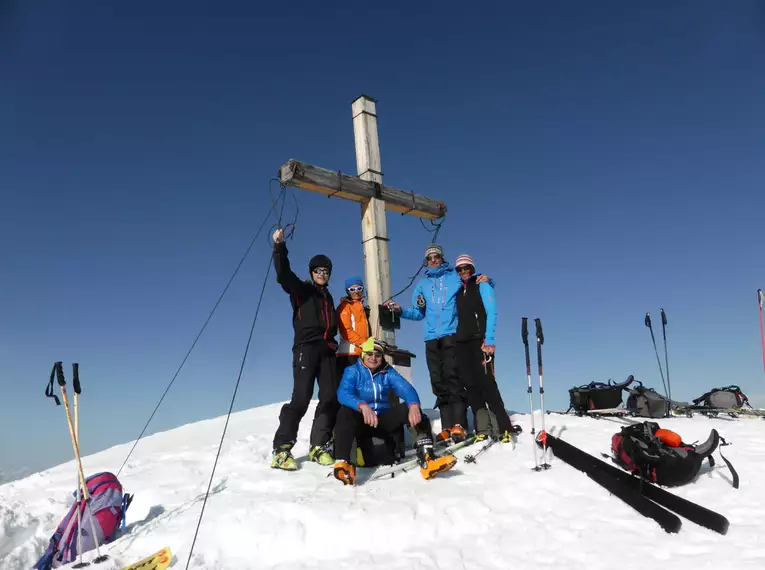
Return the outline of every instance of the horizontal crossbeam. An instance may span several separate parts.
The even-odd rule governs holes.
[[[320,193],[328,196],[341,198],[361,203],[371,198],[377,198],[383,201],[387,210],[433,220],[441,219],[446,213],[446,205],[442,202],[402,190],[383,185],[339,172],[322,168],[294,160],[290,160],[279,169],[279,178],[282,184]]]

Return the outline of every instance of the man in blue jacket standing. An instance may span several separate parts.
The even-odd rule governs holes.
[[[421,475],[426,479],[430,479],[439,473],[449,470],[457,463],[452,455],[437,457],[434,450],[430,420],[422,413],[418,395],[413,386],[384,360],[385,345],[371,338],[361,346],[362,354],[360,359],[345,369],[337,392],[338,400],[341,405],[336,422],[334,452],[337,461],[334,468],[334,476],[345,484],[354,485],[356,480],[356,466],[349,461],[354,438],[376,435],[384,438],[391,435],[403,425],[408,424],[419,462]],[[405,401],[392,406],[389,398],[391,391]]]
[[[417,321],[425,319],[426,361],[430,375],[432,390],[437,399],[436,404],[441,413],[442,431],[436,439],[452,438],[455,442],[463,441],[467,435],[465,428],[467,424],[467,395],[466,388],[459,374],[456,345],[456,334],[458,321],[456,297],[462,286],[462,282],[456,271],[444,258],[443,247],[432,243],[425,251],[426,275],[417,285],[413,293],[412,307],[404,308],[389,300],[387,307],[392,311],[400,314],[402,318]],[[478,282],[489,281],[484,275],[478,277]]]

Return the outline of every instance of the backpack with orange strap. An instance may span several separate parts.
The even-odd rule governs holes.
[[[706,441],[695,445],[684,443],[680,435],[670,430],[660,428],[658,423],[645,421],[626,426],[612,436],[611,448],[613,461],[622,468],[652,483],[667,486],[679,486],[689,483],[696,478],[705,459],[709,461],[711,468],[716,464],[712,455],[719,446],[729,445],[714,428]],[[731,464],[721,453],[721,457],[728,467],[733,478],[733,488],[739,488],[739,476]]]

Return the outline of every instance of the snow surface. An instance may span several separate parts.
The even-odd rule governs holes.
[[[472,465],[461,461],[452,471],[428,482],[415,470],[392,479],[371,481],[350,488],[327,476],[331,469],[307,462],[308,438],[315,401],[302,423],[295,452],[302,468],[292,473],[270,469],[270,451],[280,403],[233,414],[190,566],[196,569],[405,569],[630,569],[663,568],[699,570],[709,568],[762,569],[765,564],[765,488],[757,483],[765,467],[765,421],[755,419],[672,418],[658,423],[679,432],[686,441],[704,440],[713,427],[733,444],[722,451],[741,475],[741,489],[734,490],[722,460],[713,471],[705,467],[696,482],[673,491],[725,515],[732,526],[724,537],[685,520],[680,534],[669,535],[567,464],[552,458],[550,471],[534,472],[529,415],[513,416],[525,428],[516,447],[496,444]],[[172,569],[185,567],[225,417],[220,417],[150,436],[141,441],[119,479],[135,499],[127,513],[128,533],[105,547],[111,561],[88,568],[111,569],[134,562],[168,545],[174,553]],[[0,570],[29,570],[44,550],[55,527],[70,506],[77,476],[73,461],[0,486]],[[616,420],[580,418],[551,414],[546,416],[547,429],[595,455],[608,451],[611,435],[620,429]],[[86,474],[119,469],[131,445],[126,443],[82,459]],[[475,445],[456,452],[459,459],[475,451]]]

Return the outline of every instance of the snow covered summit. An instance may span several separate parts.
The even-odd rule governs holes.
[[[302,468],[293,473],[270,469],[271,442],[281,403],[233,414],[190,566],[196,569],[334,568],[397,569],[626,569],[670,568],[674,570],[712,568],[765,568],[765,488],[758,484],[765,465],[765,421],[755,419],[727,420],[697,417],[659,420],[659,424],[680,433],[686,441],[704,440],[713,427],[732,444],[723,451],[741,475],[741,489],[734,489],[722,460],[712,471],[706,465],[694,483],[671,491],[723,514],[730,520],[730,530],[724,537],[685,520],[680,534],[668,534],[577,471],[553,457],[549,471],[534,472],[529,415],[515,415],[513,420],[525,428],[516,447],[496,444],[473,464],[460,461],[453,470],[434,480],[424,481],[416,471],[364,484],[366,476],[360,472],[357,487],[346,487],[328,475],[330,469],[306,462],[312,408],[303,420],[295,453]],[[113,568],[132,563],[168,545],[176,556],[171,569],[185,567],[225,417],[220,417],[146,437],[139,444],[120,477],[126,491],[136,496],[127,514],[127,533],[106,547],[111,562],[89,568]],[[0,570],[29,570],[36,561],[71,503],[77,473],[73,461],[0,486]],[[620,422],[549,414],[545,421],[560,437],[597,456],[609,450],[611,435],[620,429]],[[133,442],[82,458],[86,475],[105,470],[116,472]],[[476,450],[474,446],[456,452],[459,460]]]

